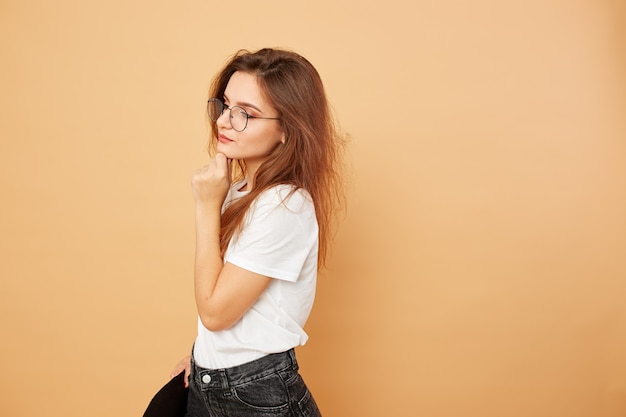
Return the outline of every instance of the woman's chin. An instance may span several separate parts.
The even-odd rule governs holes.
[[[233,152],[229,152],[229,151],[226,146],[218,142],[216,149],[216,152],[224,154],[227,158],[232,159],[232,157],[230,154]]]

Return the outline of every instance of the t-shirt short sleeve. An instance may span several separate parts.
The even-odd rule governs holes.
[[[224,260],[247,270],[273,278],[294,282],[297,280],[306,261],[311,259],[312,253],[317,259],[318,241],[318,229],[313,202],[305,190],[299,189],[290,194],[292,186],[280,185],[263,192],[253,203],[245,216],[243,230],[232,239],[226,252]]]

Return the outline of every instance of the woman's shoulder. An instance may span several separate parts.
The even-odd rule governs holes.
[[[257,198],[258,203],[262,204],[266,204],[274,206],[284,206],[293,211],[299,211],[306,207],[313,207],[313,202],[311,197],[307,190],[295,186],[290,184],[277,184],[263,191]]]

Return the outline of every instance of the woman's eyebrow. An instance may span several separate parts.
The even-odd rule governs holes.
[[[238,105],[242,107],[246,107],[251,108],[262,114],[264,114],[263,113],[259,108],[254,105],[250,103],[244,102],[237,102],[236,105]]]
[[[263,110],[262,112],[258,107],[253,104],[247,102],[243,102],[239,101],[240,102],[236,102],[233,104],[237,106],[251,108],[262,114],[263,114]],[[224,95],[224,100],[226,101],[230,101],[226,95]]]

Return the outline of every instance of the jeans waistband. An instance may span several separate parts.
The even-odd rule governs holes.
[[[291,371],[298,371],[298,365],[293,348],[285,352],[270,354],[253,361],[238,366],[222,369],[208,369],[198,366],[193,359],[192,354],[192,377],[202,389],[221,388],[227,388],[236,386],[259,379],[277,372],[290,370]]]

